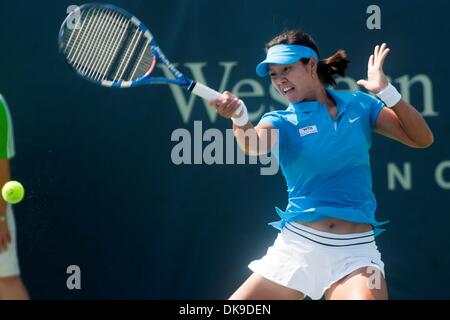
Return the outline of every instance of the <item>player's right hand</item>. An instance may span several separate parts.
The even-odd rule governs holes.
[[[240,102],[239,98],[232,94],[231,92],[225,91],[220,98],[211,100],[208,102],[210,106],[215,107],[216,110],[218,114],[225,118],[231,118],[235,113],[239,107],[240,106]]]

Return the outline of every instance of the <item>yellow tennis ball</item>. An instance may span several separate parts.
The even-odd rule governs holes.
[[[19,203],[23,198],[25,193],[24,188],[20,182],[16,181],[9,181],[3,186],[2,191],[2,196],[5,201],[9,203],[14,204]]]

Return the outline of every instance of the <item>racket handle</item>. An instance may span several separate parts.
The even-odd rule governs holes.
[[[219,98],[221,95],[222,94],[198,82],[196,82],[194,88],[190,91],[193,93],[207,100],[210,100]]]

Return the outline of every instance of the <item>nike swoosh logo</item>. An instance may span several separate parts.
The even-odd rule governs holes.
[[[350,119],[349,117],[349,122],[352,123],[353,123],[359,119],[361,117],[356,117],[358,118]]]

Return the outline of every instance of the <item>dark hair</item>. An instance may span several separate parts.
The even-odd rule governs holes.
[[[336,83],[333,76],[337,74],[343,77],[350,61],[346,58],[345,50],[339,50],[333,55],[325,59],[318,61],[317,73],[322,83],[327,85],[336,86]],[[300,30],[289,30],[278,35],[266,44],[266,49],[279,44],[295,44],[308,47],[315,51],[320,58],[320,55],[315,42],[310,35]],[[309,58],[302,58],[301,61],[305,64],[309,63]]]

